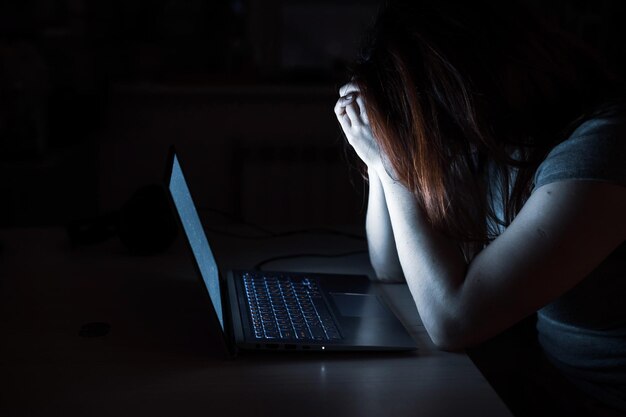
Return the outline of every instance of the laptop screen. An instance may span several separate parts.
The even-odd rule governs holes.
[[[209,245],[197,212],[181,169],[177,156],[174,153],[173,158],[171,174],[169,181],[168,187],[194,256],[221,326],[224,329],[218,267]]]

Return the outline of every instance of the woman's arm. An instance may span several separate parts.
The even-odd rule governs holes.
[[[368,206],[366,220],[366,229],[370,259],[377,278],[386,281],[401,281],[403,276],[402,269],[399,261],[382,185],[375,169],[368,169],[369,183]],[[358,155],[366,164],[370,157],[377,157],[380,153],[371,133],[363,100],[359,93],[358,87],[352,82],[342,87],[340,91],[341,96],[335,106],[334,111],[349,142],[356,136],[365,135],[369,137],[370,147],[362,146],[355,149]],[[352,123],[348,112],[350,112],[355,123]],[[360,108],[356,107],[356,102],[360,102]],[[364,125],[368,126],[364,130],[360,127]],[[358,118],[363,123],[356,123]]]
[[[454,242],[436,231],[427,222],[412,193],[402,185],[394,180],[383,171],[379,176],[385,197],[396,242],[399,260],[422,321],[435,344],[445,348],[455,348],[453,337],[460,334],[464,314],[459,307],[459,296],[464,282],[467,266],[460,250]]]
[[[609,183],[589,181],[565,181],[544,185],[534,192],[510,226],[467,266],[456,244],[433,229],[425,220],[411,193],[402,185],[385,175],[385,170],[379,167],[378,172],[383,186],[401,265],[424,325],[435,344],[445,349],[455,350],[484,341],[532,313],[573,287],[583,279],[626,239],[626,187]]]
[[[626,187],[602,182],[586,181],[565,181],[544,185],[533,193],[515,219],[503,233],[467,265],[456,242],[439,233],[429,224],[411,192],[389,175],[383,163],[383,157],[369,126],[364,105],[353,85],[349,84],[342,91],[355,91],[339,99],[335,111],[349,142],[370,170],[377,173],[385,199],[400,264],[425,327],[435,344],[445,349],[455,350],[486,340],[542,307],[578,284],[626,239]]]
[[[369,184],[368,203],[366,221],[366,229],[370,261],[378,279],[388,282],[394,282],[403,281],[403,272],[399,260],[391,223],[382,185],[380,178],[375,170],[368,170]]]

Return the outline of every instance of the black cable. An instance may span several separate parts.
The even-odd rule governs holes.
[[[292,259],[306,257],[331,258],[335,258],[354,255],[360,254],[367,253],[367,250],[356,250],[358,251],[353,251],[336,254],[305,253],[284,255],[269,258],[262,261],[254,265],[253,270],[261,270],[262,267],[267,264],[279,260]]]

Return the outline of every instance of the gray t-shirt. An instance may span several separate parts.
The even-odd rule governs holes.
[[[547,356],[558,369],[582,390],[604,402],[626,411],[626,242],[624,242],[577,286],[543,308],[538,313],[537,329],[539,342]],[[588,180],[609,182],[626,186],[626,116],[622,114],[593,119],[584,123],[565,141],[555,147],[537,169],[534,181],[536,189],[547,184],[564,180]]]

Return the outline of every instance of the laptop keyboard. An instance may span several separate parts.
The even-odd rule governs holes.
[[[273,275],[265,272],[251,273],[243,273],[243,280],[254,336],[258,339],[283,339],[320,341],[339,340],[341,336],[324,300],[314,279],[289,277],[285,275]]]

